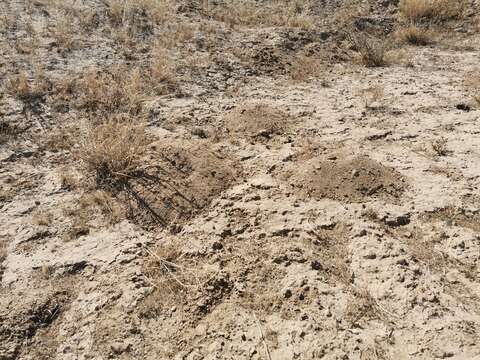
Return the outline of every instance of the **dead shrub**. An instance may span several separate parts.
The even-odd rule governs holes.
[[[405,28],[401,29],[396,32],[396,36],[401,42],[406,43],[417,46],[425,46],[433,42],[432,38],[433,36],[432,32],[428,30],[413,24]]]
[[[201,293],[204,287],[209,285],[208,281],[214,279],[212,269],[207,267],[197,256],[193,257],[183,251],[177,244],[167,241],[160,246],[152,250],[145,248],[145,250],[148,254],[147,260],[144,264],[143,269],[143,274],[152,286],[153,290],[141,305],[141,314],[146,317],[155,316],[159,309],[167,305],[169,306],[181,304],[189,295]]]
[[[459,18],[462,16],[463,10],[465,5],[463,1],[459,0],[401,0],[399,5],[400,13],[407,19],[414,22],[425,21],[442,21]]]
[[[387,54],[390,48],[390,43],[386,40],[372,37],[372,36],[361,34],[349,34],[348,38],[354,50],[358,52],[360,62],[364,65],[368,67],[380,67],[388,65],[388,61]]]

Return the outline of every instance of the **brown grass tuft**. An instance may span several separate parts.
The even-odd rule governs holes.
[[[380,67],[388,65],[387,53],[390,48],[389,41],[385,40],[366,35],[354,34],[350,34],[348,38],[353,47],[358,53],[360,62],[364,65],[368,67]]]
[[[145,98],[142,77],[139,69],[135,69],[129,70],[122,66],[118,66],[108,71],[104,72],[94,69],[87,72],[80,80],[77,87],[77,93],[78,97],[77,102],[78,106],[82,109],[91,112],[99,112],[103,114],[111,114],[117,112],[133,113],[134,114],[138,113]]]
[[[398,30],[395,35],[402,42],[417,46],[425,46],[431,44],[433,41],[432,36],[433,36],[432,32],[428,30],[413,24],[405,28]]]
[[[144,125],[133,120],[124,115],[117,115],[98,125],[91,128],[83,142],[79,155],[88,173],[94,174],[97,186],[102,187],[114,187],[123,181],[127,181],[130,176],[141,167],[141,158],[145,153],[148,141]]]
[[[9,94],[25,102],[31,102],[43,97],[49,89],[50,85],[45,76],[44,72],[39,69],[36,70],[34,78],[30,80],[27,73],[25,71],[6,80],[6,89]]]
[[[441,21],[459,18],[463,17],[462,16],[465,4],[460,0],[401,0],[399,6],[401,14],[407,19],[414,22],[425,21]]]
[[[206,7],[204,11],[216,20],[224,22],[230,27],[241,26],[253,27],[256,26],[281,26],[295,28],[299,28],[307,30],[314,28],[314,21],[312,17],[306,14],[305,6],[302,1],[293,2],[285,1],[270,7],[263,4],[259,6],[254,2],[250,1],[244,2],[229,1],[219,5]]]
[[[0,145],[6,143],[12,139],[17,135],[19,131],[16,127],[11,125],[7,122],[3,121],[0,121]]]
[[[145,18],[153,23],[159,23],[167,19],[171,15],[173,2],[169,0],[108,0],[108,14],[111,24],[116,27],[125,26],[132,28],[139,25],[137,21],[142,18]]]
[[[313,77],[318,77],[322,73],[324,69],[320,60],[314,56],[298,55],[294,60],[291,66],[290,71],[290,76],[292,80],[299,81],[305,81]]]
[[[62,51],[69,51],[73,50],[76,44],[74,33],[74,29],[72,27],[72,23],[73,19],[69,17],[65,17],[67,18],[62,18],[58,20],[52,34],[56,44]]]
[[[431,145],[432,149],[437,156],[444,156],[448,155],[447,143],[447,139],[442,137],[433,141],[432,141]]]

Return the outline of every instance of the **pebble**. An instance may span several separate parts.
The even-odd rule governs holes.
[[[116,354],[121,354],[129,350],[130,347],[130,343],[116,342],[112,344],[111,345],[111,350]]]
[[[322,268],[322,267],[321,263],[317,260],[313,260],[311,263],[311,268],[314,270],[321,270]]]

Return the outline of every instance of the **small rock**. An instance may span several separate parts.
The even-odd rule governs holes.
[[[367,259],[376,259],[377,256],[375,252],[371,251],[368,254],[364,255],[364,258]]]
[[[410,223],[410,219],[408,215],[399,215],[401,216],[397,216],[389,217],[385,218],[385,224],[391,227],[395,227],[404,226]]]
[[[311,267],[313,270],[317,270],[317,271],[322,269],[322,267],[321,263],[317,260],[313,260],[311,263]]]
[[[292,291],[290,289],[286,289],[284,293],[284,297],[288,299],[289,298],[292,296]]]
[[[212,249],[215,250],[221,250],[223,248],[223,244],[217,241],[215,241],[212,245]]]
[[[462,103],[458,104],[456,106],[457,109],[463,111],[468,112],[472,109],[471,108],[469,105]]]
[[[111,345],[111,350],[116,354],[121,354],[128,351],[130,348],[130,343],[116,342],[112,344]]]
[[[355,236],[358,237],[362,237],[367,235],[367,230],[365,229],[363,229],[359,231]]]
[[[436,351],[434,354],[435,358],[441,358],[439,359],[449,358],[454,356],[453,352],[445,351],[439,350],[441,351]]]
[[[465,248],[465,241],[463,240],[459,240],[458,242],[454,243],[452,247],[455,249],[459,249],[464,250]]]

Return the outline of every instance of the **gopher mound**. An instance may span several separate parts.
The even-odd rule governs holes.
[[[268,139],[274,136],[283,134],[288,128],[290,124],[289,117],[287,114],[280,110],[276,109],[269,105],[263,104],[252,104],[236,108],[225,117],[225,126],[229,133],[239,136],[249,138],[255,138],[259,139],[266,138]]]
[[[389,201],[395,202],[405,190],[406,184],[405,180],[402,175],[395,170],[385,166],[365,156],[359,156],[349,159],[343,159],[327,160],[311,159],[302,164],[295,164],[295,169],[291,171],[292,175],[290,181],[294,187],[298,189],[302,194],[319,199],[324,198],[328,198],[341,201],[352,202],[363,202],[371,198],[377,198]]]
[[[166,225],[189,218],[206,206],[217,196],[240,178],[242,172],[240,167],[228,154],[202,143],[198,144],[185,143],[181,144],[161,145],[157,144],[152,146],[153,152],[145,171],[130,182],[130,188],[127,192],[130,204],[129,208],[132,217],[144,223],[153,221]]]

